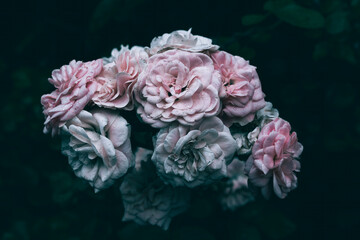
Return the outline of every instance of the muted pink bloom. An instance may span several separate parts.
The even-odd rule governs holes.
[[[103,72],[95,79],[99,83],[95,94],[92,100],[99,106],[109,108],[131,110],[134,108],[133,95],[133,88],[139,75],[145,66],[148,58],[147,54],[143,48],[135,46],[130,49],[127,47],[122,46],[120,51],[113,50],[112,57],[108,60],[114,60],[104,65]]]
[[[52,78],[49,78],[49,82],[57,89],[51,93],[42,96],[41,100],[44,110],[43,112],[46,117],[44,132],[47,133],[51,131],[53,136],[54,135],[59,132],[59,127],[63,126],[66,122],[76,116],[86,105],[91,99],[95,92],[98,84],[93,79],[102,71],[102,60],[100,59],[90,62],[72,61],[67,65],[62,66],[60,69],[57,69],[52,72]]]
[[[219,51],[212,54],[211,56],[214,62],[215,68],[221,72],[222,82],[226,92],[226,96],[222,99],[223,107],[223,113],[225,114],[225,118],[230,125],[235,122],[243,126],[250,122],[254,119],[256,111],[257,111],[265,106],[264,95],[262,91],[261,84],[255,67],[249,64],[249,62],[238,56],[234,56],[224,51]]]
[[[218,114],[221,106],[220,102],[221,78],[219,72],[215,71],[212,60],[207,55],[200,53],[193,53],[177,50],[170,50],[163,53],[157,54],[149,58],[148,65],[140,75],[135,88],[135,95],[136,99],[139,104],[137,111],[143,120],[145,122],[156,128],[161,128],[169,124],[170,122],[177,121],[185,125],[193,125],[205,117],[213,116]]]
[[[249,174],[249,180],[256,186],[260,187],[265,196],[269,195],[271,187],[272,186],[275,193],[278,197],[283,198],[287,195],[287,193],[297,187],[297,178],[294,172],[300,171],[300,163],[296,159],[299,157],[303,150],[303,146],[298,142],[296,133],[294,132],[290,135],[291,128],[290,124],[286,121],[280,118],[276,118],[276,119],[265,125],[261,131],[252,149],[252,154],[247,161],[247,170]]]

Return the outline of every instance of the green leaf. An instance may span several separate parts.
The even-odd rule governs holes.
[[[351,3],[352,8],[353,7],[359,5],[360,4],[360,0],[352,0]]]
[[[313,54],[313,58],[314,60],[318,60],[323,58],[327,56],[328,54],[328,43],[326,42],[320,42],[316,44]]]
[[[342,32],[348,28],[349,27],[349,23],[347,18],[348,14],[348,13],[343,11],[339,11],[337,12],[336,12],[327,17],[326,22],[326,30],[331,34],[337,34]]]
[[[0,239],[5,240],[16,240],[17,238],[14,234],[9,232],[5,232],[2,236],[2,238]]]
[[[249,47],[243,46],[245,47],[242,47],[239,51],[240,55],[245,59],[247,60],[251,60],[255,58],[256,53],[254,49]]]
[[[325,20],[321,13],[315,10],[302,7],[298,5],[292,1],[288,0],[269,0],[264,5],[264,9],[272,13],[280,19],[292,25],[303,28],[312,29],[322,28],[325,24]]]
[[[243,25],[248,26],[252,25],[257,24],[263,21],[266,17],[265,15],[255,14],[251,14],[243,16],[241,21]]]
[[[343,9],[348,8],[346,1],[340,0],[328,0],[326,1],[322,1],[321,5],[320,3],[321,8],[321,12],[326,15],[328,15],[340,9]]]
[[[282,8],[290,4],[294,4],[293,0],[268,0],[264,5],[264,9],[271,12],[275,11],[277,9]]]
[[[349,45],[343,44],[345,45],[339,45],[336,54],[336,56],[352,64],[356,64],[357,62],[355,55],[354,49]]]
[[[255,42],[261,43],[265,43],[269,41],[272,37],[272,36],[269,32],[263,31],[260,31],[256,32],[250,36],[251,40]]]

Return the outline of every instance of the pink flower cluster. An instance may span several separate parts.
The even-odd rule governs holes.
[[[245,125],[253,120],[256,112],[265,106],[264,94],[255,68],[242,58],[222,51],[208,51],[208,49],[217,49],[203,43],[188,51],[190,49],[186,44],[178,45],[173,49],[165,44],[156,47],[156,41],[152,43],[154,50],[163,47],[168,51],[163,50],[159,53],[150,56],[144,49],[136,46],[130,49],[122,46],[120,51],[115,50],[110,58],[106,59],[83,63],[74,60],[54,71],[49,81],[57,88],[53,93],[44,95],[41,102],[44,107],[44,113],[46,117],[45,132],[52,131],[53,135],[69,120],[74,117],[89,104],[93,103],[100,107],[133,111],[134,103],[137,107],[137,112],[144,122],[156,128],[162,128],[174,121],[184,125],[192,126],[202,121],[203,118],[218,116],[229,125],[236,123]],[[193,39],[192,44],[196,44]]]
[[[296,133],[291,133],[290,124],[278,117],[279,113],[270,102],[265,102],[260,80],[255,68],[244,59],[221,50],[208,38],[191,34],[191,28],[188,32],[180,30],[154,38],[149,47],[133,47],[121,46],[120,50],[114,49],[109,57],[87,62],[73,61],[53,71],[49,81],[56,90],[41,97],[45,117],[44,132],[62,136],[62,153],[68,157],[68,161],[77,176],[89,182],[96,192],[109,187],[117,181],[122,181],[121,191],[125,208],[125,220],[132,220],[141,224],[149,223],[167,229],[172,218],[186,209],[192,189],[214,186],[224,209],[235,209],[254,199],[253,190],[257,188],[267,197],[273,190],[278,197],[283,198],[298,185],[295,173],[300,170],[299,157],[303,148],[297,140]],[[150,135],[153,144],[153,149],[144,149],[141,143],[148,140],[140,138]],[[126,111],[136,114],[141,121],[128,123],[126,119],[133,119]],[[135,128],[141,124],[145,126],[145,133]]]

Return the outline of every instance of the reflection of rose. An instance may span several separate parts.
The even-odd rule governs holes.
[[[218,114],[220,110],[220,104],[219,95],[221,87],[221,79],[219,73],[214,70],[212,61],[207,55],[199,53],[192,53],[176,50],[171,50],[163,53],[154,55],[149,59],[147,67],[140,75],[134,90],[136,99],[140,103],[137,110],[144,122],[151,124],[153,127],[160,128],[166,126],[169,122],[177,121],[185,125],[193,125],[203,118],[213,116]]]
[[[261,84],[255,67],[251,65],[241,57],[232,55],[223,51],[219,51],[212,54],[211,56],[214,62],[215,68],[221,72],[222,80],[224,86],[226,90],[226,97],[222,100],[223,104],[223,111],[226,116],[226,119],[230,124],[234,122],[238,123],[243,126],[250,122],[254,119],[256,111],[264,107],[265,106],[264,95],[261,88]]]
[[[69,163],[78,177],[83,178],[89,182],[91,186],[95,188],[95,192],[112,185],[114,181],[124,175],[131,166],[135,165],[130,143],[130,129],[125,119],[120,116],[115,112],[111,110],[96,110],[89,112],[83,110],[74,118],[66,123],[63,128],[64,132],[62,146],[62,150],[63,154],[68,156]]]
[[[152,40],[150,48],[147,48],[146,51],[151,55],[152,55],[171,49],[179,49],[191,52],[201,52],[206,50],[215,51],[220,47],[212,44],[211,39],[196,35],[191,35],[191,29],[187,31],[181,30],[175,31],[169,34],[164,34],[161,36],[157,37]]]
[[[157,136],[156,147],[152,159],[156,166],[160,176],[165,182],[175,186],[187,186],[192,188],[197,186],[211,183],[225,176],[226,176],[226,166],[231,160],[236,148],[236,144],[230,133],[229,129],[225,126],[220,119],[213,117],[204,120],[199,126],[189,127],[175,124],[165,128],[161,129]]]
[[[259,135],[257,140],[254,145],[252,150],[252,154],[247,161],[247,171],[249,174],[249,180],[256,186],[260,187],[264,196],[269,196],[270,190],[270,185],[272,185],[275,193],[278,197],[283,198],[292,190],[297,187],[297,180],[294,171],[300,171],[300,163],[296,160],[300,155],[303,150],[303,146],[297,141],[297,136],[295,132],[290,135],[291,125],[281,118],[277,118],[264,126]]]
[[[86,105],[91,99],[97,87],[97,85],[94,79],[102,70],[102,60],[100,59],[95,61],[83,63],[80,61],[76,62],[75,60],[71,61],[69,65],[65,65],[60,68],[53,71],[52,74],[52,78],[49,78],[49,82],[53,84],[57,89],[50,94],[42,95],[41,102],[44,108],[44,113],[46,117],[44,132],[46,133],[50,131],[54,134],[58,133],[60,127],[64,125],[69,120],[76,116]]]
[[[128,47],[122,46],[121,50],[116,52],[112,52],[112,57],[108,60],[114,60],[104,65],[104,69],[100,75],[95,79],[99,83],[95,94],[92,100],[99,106],[110,108],[115,108],[119,109],[132,110],[134,106],[133,101],[133,87],[136,82],[139,75],[145,66],[148,56],[146,52],[140,47],[135,46],[129,50]]]
[[[147,224],[156,225],[167,231],[172,218],[186,210],[188,206],[190,198],[190,193],[189,189],[183,188],[174,188],[169,185],[165,185],[157,175],[154,166],[149,160],[148,150],[141,149],[137,151],[136,159],[138,159],[141,167],[139,168],[134,168],[130,173],[126,175],[123,182],[120,187],[125,211],[123,221],[127,221],[132,220],[141,225]]]
[[[241,206],[242,206],[254,200],[254,196],[248,187],[248,178],[245,174],[244,170],[245,166],[245,162],[239,160],[239,159],[235,158],[227,167],[227,177],[226,186],[220,194],[220,201],[223,208],[226,209],[234,210]]]

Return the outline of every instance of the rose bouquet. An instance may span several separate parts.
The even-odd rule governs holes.
[[[297,186],[296,172],[300,170],[299,157],[303,149],[289,123],[279,117],[279,113],[270,102],[266,102],[256,68],[240,57],[219,50],[219,46],[212,44],[211,39],[194,35],[189,31],[180,30],[154,38],[149,47],[133,47],[121,46],[120,50],[114,49],[109,57],[87,62],[73,61],[53,71],[49,81],[55,88],[54,92],[42,96],[41,101],[45,114],[44,132],[60,136],[62,140],[62,153],[68,157],[68,161],[76,176],[89,182],[96,192],[111,186],[116,182],[121,183],[120,190],[125,211],[123,220],[132,220],[140,224],[152,224],[167,229],[172,218],[188,208],[192,190],[205,187],[215,191],[224,209],[235,209],[253,200],[258,191],[267,198],[273,193],[281,199]],[[150,136],[150,144],[140,144],[147,141],[145,136]]]

